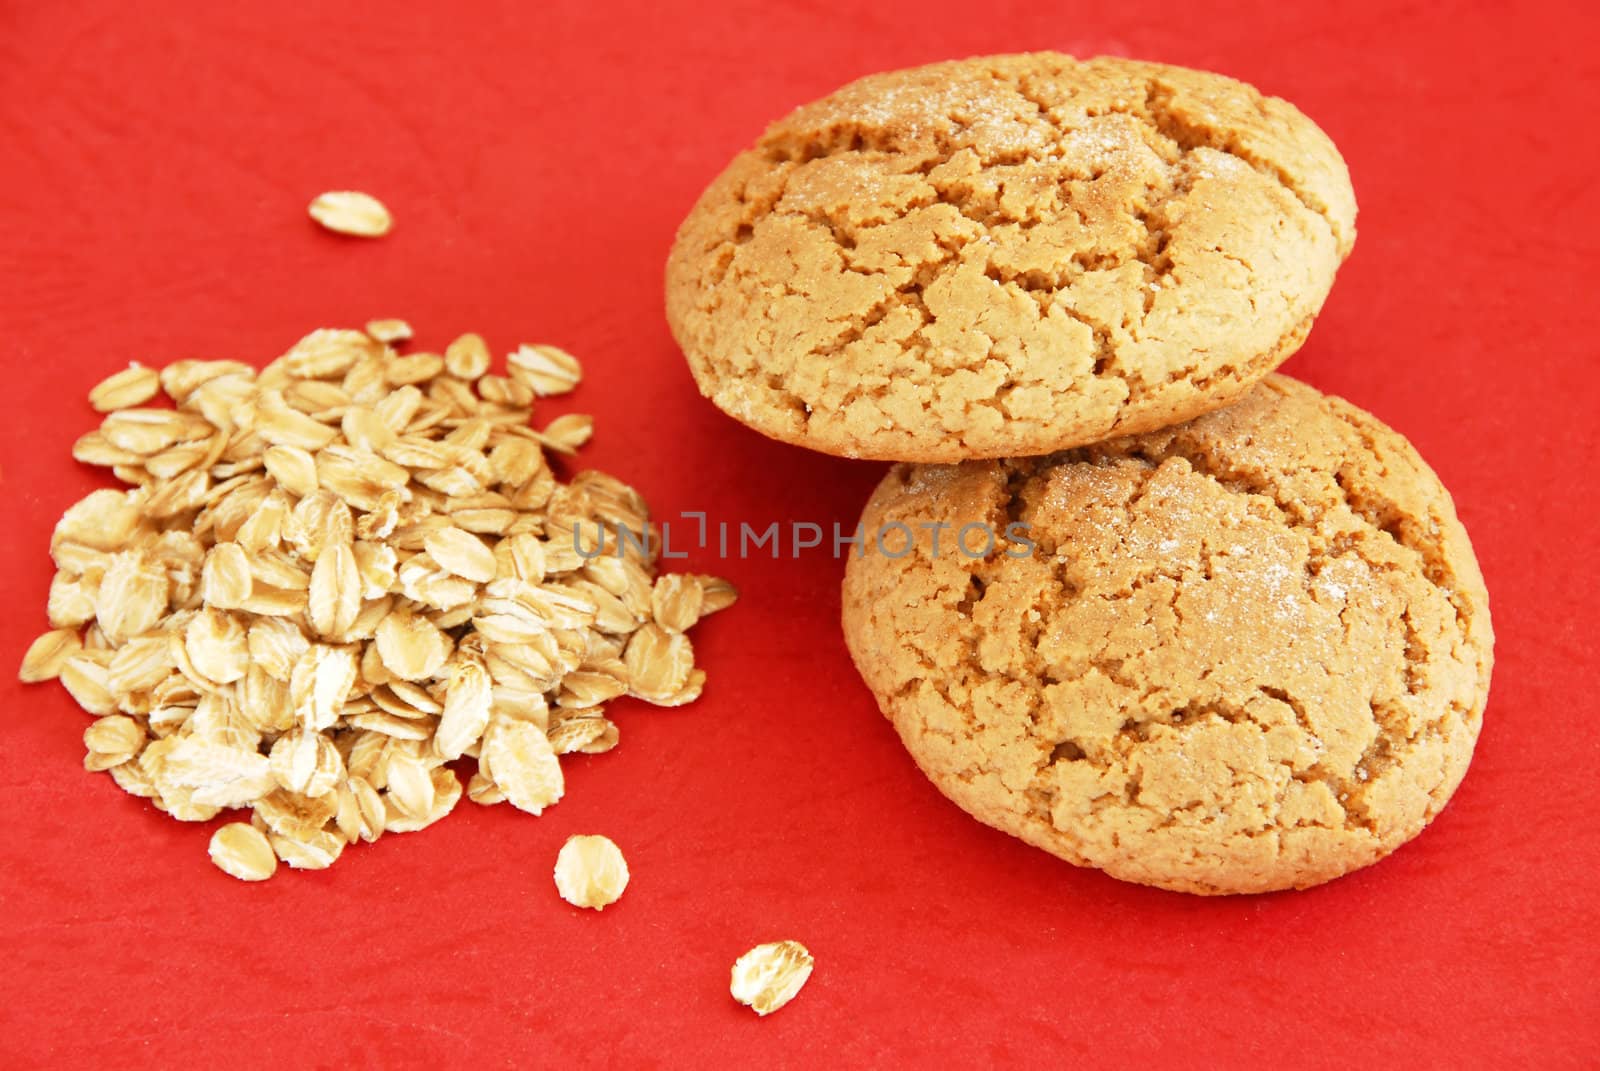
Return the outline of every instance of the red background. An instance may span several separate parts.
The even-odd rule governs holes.
[[[0,1063],[9,1066],[687,1065],[1243,1064],[1592,1066],[1600,1050],[1593,601],[1596,424],[1595,17],[1548,6],[1489,14],[1425,4],[1315,14],[1288,6],[962,4],[682,3],[456,3],[442,4],[0,3],[0,354],[8,387],[0,473],[5,594],[0,653],[11,666],[45,623],[49,530],[64,507],[101,481],[67,454],[93,420],[84,392],[127,360],[274,356],[311,327],[405,316],[428,349],[477,329],[502,353],[521,341],[555,341],[583,357],[590,379],[545,413],[592,411],[599,430],[583,461],[636,482],[662,516],[702,508],[718,519],[852,522],[882,467],[809,455],[750,434],[700,400],[662,320],[661,269],[675,227],[699,190],[769,119],[864,72],[968,54],[1041,48],[1132,55],[1219,70],[1296,101],[1342,146],[1360,199],[1360,240],[1292,374],[1356,401],[1410,436],[1451,488],[1483,562],[1500,643],[1493,691],[1475,764],[1452,805],[1420,839],[1377,867],[1302,894],[1207,901],[1133,886],[1064,864],[966,819],[916,772],[852,671],[837,627],[839,562],[690,561],[736,580],[745,598],[694,634],[711,681],[701,702],[677,711],[616,704],[622,747],[569,765],[569,796],[542,818],[466,804],[434,829],[353,849],[332,869],[243,886],[206,861],[207,827],[177,824],[80,767],[83,716],[60,687],[0,684]],[[809,944],[819,968],[794,1004],[762,1021],[727,996],[728,965],[751,944],[788,936]],[[571,832],[617,839],[635,872],[625,899],[601,916],[566,906],[549,879],[556,849]],[[305,202],[328,187],[374,191],[399,220],[383,242],[335,239],[305,219]]]

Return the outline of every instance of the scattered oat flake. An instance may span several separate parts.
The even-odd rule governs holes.
[[[689,639],[680,632],[672,632],[658,624],[647,623],[632,634],[622,655],[633,694],[642,698],[658,700],[670,697],[684,687],[693,668],[693,652]]]
[[[424,540],[425,548],[439,566],[448,572],[475,583],[487,583],[496,576],[496,559],[491,549],[477,536],[460,528],[451,526],[432,531]]]
[[[581,380],[582,370],[578,360],[569,353],[555,346],[525,344],[508,356],[507,363],[510,378],[541,397],[565,394],[574,389]]]
[[[278,737],[271,750],[269,770],[279,786],[300,796],[319,797],[335,790],[345,772],[343,762],[336,747],[326,734],[316,731],[298,728]]]
[[[564,793],[564,778],[558,758],[540,725],[527,721],[507,719],[492,725],[484,742],[482,759],[487,760],[490,776],[514,807],[536,815],[559,800]]]
[[[657,578],[651,593],[652,612],[655,619],[663,628],[673,632],[684,632],[699,620],[704,602],[704,588],[695,577],[682,574],[663,574]]]
[[[491,779],[480,771],[471,776],[467,789],[469,799],[482,806],[491,806],[505,801],[506,797],[498,788]]]
[[[564,719],[549,730],[548,737],[553,750],[559,755],[572,753],[601,754],[614,748],[619,743],[619,731],[616,725],[603,716],[585,716]]]
[[[451,375],[464,380],[477,380],[487,373],[491,363],[491,355],[487,343],[479,334],[465,333],[449,344],[443,357],[445,368]]]
[[[493,680],[483,665],[474,661],[460,661],[451,669],[440,719],[434,738],[439,753],[448,760],[456,759],[480,740],[490,720],[493,688]]]
[[[338,859],[347,842],[336,833],[320,829],[306,835],[303,839],[280,835],[272,835],[267,838],[276,856],[292,868],[312,870],[325,869]]]
[[[18,678],[25,683],[35,683],[53,679],[58,676],[65,661],[83,648],[76,629],[62,628],[44,633],[34,640],[25,654]]]
[[[109,691],[107,666],[85,652],[68,658],[62,663],[58,677],[80,707],[93,714],[100,715],[109,715],[115,712],[118,699]]]
[[[803,945],[792,939],[757,946],[740,957],[732,968],[730,991],[735,1000],[752,1008],[762,1017],[777,1010],[793,999],[811,975],[814,965],[813,957]]]
[[[390,760],[386,769],[386,781],[390,799],[404,816],[418,818],[426,815],[432,810],[435,800],[435,791],[429,770],[420,757],[397,752]]]
[[[392,226],[392,218],[387,208],[371,195],[357,191],[330,191],[317,196],[309,205],[309,213],[314,220],[328,230],[345,235],[363,237],[380,237],[388,233]]]
[[[554,871],[555,884],[561,897],[573,906],[602,910],[620,898],[629,881],[629,871],[623,854],[613,841],[602,835],[576,835],[568,838],[559,853]]]
[[[311,575],[308,590],[308,618],[314,630],[321,636],[336,638],[343,636],[354,625],[361,608],[362,582],[351,546],[342,543],[324,549],[317,559]]]
[[[261,881],[272,877],[277,870],[278,859],[266,836],[247,822],[232,822],[219,827],[211,837],[209,855],[215,865],[229,875],[244,881]]]
[[[404,319],[376,319],[368,322],[365,326],[366,334],[377,341],[387,344],[409,341],[413,336],[413,328]]]
[[[83,740],[89,753],[85,760],[86,768],[92,770],[109,769],[135,758],[145,744],[146,734],[142,725],[128,716],[117,714],[100,718],[85,730]]]
[[[376,648],[381,663],[389,672],[402,679],[410,681],[426,680],[440,671],[449,655],[448,638],[425,616],[405,611],[397,611],[386,615],[376,629]]]
[[[153,370],[135,362],[126,369],[107,377],[90,391],[89,401],[97,411],[108,412],[139,406],[153,398],[161,389],[159,374]]]
[[[703,591],[701,611],[703,617],[727,608],[737,601],[738,589],[728,581],[717,577],[702,575],[695,577]]]
[[[552,421],[540,434],[540,440],[545,446],[562,454],[573,454],[592,438],[594,421],[592,416],[584,414],[565,414]]]

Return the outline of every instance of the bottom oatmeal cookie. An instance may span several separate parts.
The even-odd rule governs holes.
[[[1041,458],[893,468],[866,508],[866,531],[903,524],[917,536],[911,552],[893,558],[869,540],[848,565],[843,595],[845,635],[856,664],[918,764],[944,793],[977,818],[1077,864],[1097,867],[1121,879],[1200,894],[1241,893],[1311,886],[1372,863],[1417,834],[1446,804],[1469,764],[1489,687],[1493,638],[1483,580],[1448,493],[1408,442],[1365,412],[1276,375],[1236,405],[1183,425]],[[980,558],[950,544],[948,533],[974,521],[998,531],[1024,523],[1032,545],[999,542]]]

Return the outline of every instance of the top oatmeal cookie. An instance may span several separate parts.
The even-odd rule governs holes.
[[[1079,61],[1053,52],[948,62],[867,77],[778,121],[708,187],[681,227],[666,269],[667,316],[702,391],[730,415],[771,437],[843,456],[919,461],[1035,455],[1180,422],[1233,401],[1299,348],[1355,238],[1355,202],[1344,163],[1328,136],[1290,104],[1220,75],[1113,58]]]

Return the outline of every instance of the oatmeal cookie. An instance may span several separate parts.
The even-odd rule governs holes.
[[[1038,53],[950,62],[867,77],[778,121],[707,188],[681,227],[666,270],[667,316],[702,391],[724,411],[768,436],[837,455],[917,462],[1034,455],[1169,425],[1228,404],[1294,352],[1304,340],[1355,237],[1355,203],[1345,165],[1330,139],[1291,104],[1219,75],[1150,63]]]
[[[1057,855],[1131,881],[1197,893],[1255,892],[1314,885],[1375,861],[1417,834],[1444,807],[1469,765],[1489,686],[1493,637],[1482,576],[1446,489],[1407,442],[1367,413],[1285,377],[1271,376],[1235,405],[1179,426],[1041,458],[892,468],[866,509],[867,550],[848,562],[843,598],[845,635],[856,664],[918,764],[945,794],[977,818]],[[1002,531],[1022,523],[1032,547],[1001,539],[981,558],[951,543],[956,527],[971,521]],[[908,529],[916,535],[910,552],[895,558]],[[946,524],[939,554],[932,553],[936,524]],[[870,536],[889,528],[882,550]]]

